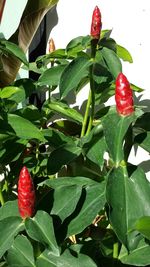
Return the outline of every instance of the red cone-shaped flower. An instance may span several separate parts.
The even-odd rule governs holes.
[[[24,166],[21,170],[19,177],[18,186],[18,205],[20,216],[24,219],[28,217],[32,217],[34,215],[35,209],[35,192],[33,182],[29,172],[28,173],[28,169]]]
[[[99,8],[96,6],[93,12],[92,18],[91,29],[91,36],[95,39],[99,39],[100,37],[101,29],[102,25],[101,20],[101,14]]]
[[[116,103],[116,107],[117,111],[120,115],[125,115],[123,116],[130,115],[134,110],[133,95],[132,90],[128,81],[126,77],[123,73],[119,73],[119,74],[116,80],[115,98]]]

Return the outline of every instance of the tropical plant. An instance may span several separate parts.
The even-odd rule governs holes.
[[[129,158],[132,147],[136,145],[150,152],[150,128],[148,122],[150,118],[150,112],[145,112],[143,107],[134,106],[134,94],[143,91],[138,86],[131,84],[123,73],[122,68],[123,60],[132,63],[132,57],[128,50],[117,43],[111,36],[111,30],[102,30],[100,9],[96,7],[93,14],[91,31],[90,35],[76,37],[67,44],[66,48],[60,49],[50,49],[50,53],[37,58],[35,62],[28,62],[22,49],[10,40],[0,40],[1,60],[3,69],[0,73],[1,80],[0,101],[0,171],[1,175],[0,190],[0,266],[34,266],[41,267],[80,266],[85,267],[122,266],[150,266],[150,184],[142,168],[131,164]],[[16,80],[16,62],[23,63],[25,68],[38,73],[39,78],[36,82],[28,78]],[[34,93],[44,92],[48,96],[40,109],[29,103],[29,97]],[[70,105],[85,85],[89,94],[87,100],[83,102],[81,107]],[[11,80],[5,71],[10,62],[14,68]],[[107,105],[109,98],[116,98],[116,105]],[[47,3],[53,4],[57,1],[36,1],[42,4]],[[24,15],[26,19],[24,23],[30,23],[25,10]],[[7,56],[7,64],[2,58]],[[97,33],[97,24],[100,32]],[[19,32],[22,36],[22,27]],[[29,7],[32,1],[28,1]]]

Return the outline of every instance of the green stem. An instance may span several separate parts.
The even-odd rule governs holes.
[[[89,112],[90,108],[92,95],[91,94],[91,89],[90,89],[88,98],[86,108],[84,117],[82,127],[81,133],[81,137],[83,137],[85,134],[87,124]]]
[[[0,184],[0,202],[2,206],[3,206],[5,202],[4,199],[2,189]]]
[[[92,74],[90,75],[91,77],[90,86],[91,90],[90,88],[91,92],[91,112],[88,126],[86,134],[87,136],[90,132],[93,124],[94,115],[95,105],[95,95],[93,85],[93,81]],[[91,72],[93,71],[92,69]]]
[[[81,137],[83,137],[85,135],[85,131],[87,136],[88,135],[92,127],[94,115],[95,99],[94,89],[93,72],[93,63],[92,66],[90,68],[90,89],[88,98],[87,102],[86,109],[83,121],[81,133]],[[98,40],[94,39],[91,42],[91,58],[94,59],[95,57],[96,51],[97,41]],[[88,127],[87,126],[88,119],[90,108],[91,106],[91,112],[89,120]],[[87,128],[87,133],[86,131]]]
[[[116,259],[118,258],[118,252],[119,246],[118,242],[117,242],[113,244],[113,258]]]
[[[51,100],[51,94],[52,86],[49,86],[48,89],[48,101],[50,104]],[[54,60],[52,60],[51,63],[51,67],[55,66],[54,65]]]

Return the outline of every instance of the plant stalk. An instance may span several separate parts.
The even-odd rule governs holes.
[[[2,189],[0,184],[0,202],[2,206],[3,206],[5,202],[4,199]]]
[[[88,135],[92,127],[94,115],[95,99],[94,89],[93,72],[93,66],[94,65],[90,66],[90,89],[87,103],[86,108],[86,109],[82,126],[81,135],[82,138],[85,134],[86,131],[86,135]],[[94,59],[95,57],[96,52],[97,40],[95,39],[94,38],[91,42],[91,58]],[[90,106],[91,108],[91,112],[89,120],[88,127],[87,126],[88,118],[90,110]],[[86,130],[87,127],[87,132]]]
[[[92,95],[91,93],[91,89],[90,89],[88,98],[86,108],[84,117],[82,127],[81,133],[81,137],[83,137],[85,135],[86,129],[88,118],[90,108]]]
[[[113,244],[113,258],[116,259],[118,258],[118,254],[119,246],[118,242],[117,242]]]

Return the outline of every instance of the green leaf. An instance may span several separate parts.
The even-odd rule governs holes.
[[[113,75],[114,79],[116,79],[116,78],[121,71],[122,73],[122,67],[121,62],[119,58],[116,53],[112,50],[105,47],[103,47],[101,51],[103,57],[109,70],[112,75]]]
[[[131,264],[133,267],[133,265],[140,266],[149,266],[150,262],[150,245],[143,240],[141,240],[137,248],[131,252],[129,254],[127,250],[123,245],[121,251],[119,255],[119,259],[122,263],[127,264]]]
[[[56,266],[61,267],[63,266],[68,267],[75,267],[79,266],[86,267],[96,267],[96,265],[90,257],[86,255],[82,254],[78,254],[78,257],[74,257],[70,252],[69,250],[65,250],[65,252],[63,253],[58,261],[58,265]]]
[[[139,128],[145,131],[150,131],[150,124],[148,123],[147,123],[150,119],[150,112],[144,112],[146,113],[142,114],[142,116],[138,118],[135,124],[135,127],[138,128]]]
[[[59,257],[54,257],[54,256],[50,254],[48,250],[45,250],[38,258],[36,264],[37,267],[74,267],[80,266],[85,267],[96,267],[96,265],[91,258],[86,255],[82,254],[78,254],[78,257],[74,257],[70,252],[69,250],[65,250],[65,252]]]
[[[100,133],[100,134],[93,136],[92,140],[89,142],[85,144],[84,143],[83,150],[84,152],[87,158],[88,158],[95,163],[100,167],[102,168],[104,163],[104,154],[106,150],[106,144],[104,136]]]
[[[43,186],[45,185],[54,189],[56,189],[60,187],[74,186],[77,185],[81,187],[84,187],[88,185],[89,186],[94,185],[96,186],[97,184],[98,183],[86,177],[77,176],[75,177],[60,177],[57,179],[50,179],[46,180],[43,182],[37,185],[39,186]]]
[[[36,264],[37,267],[58,267],[57,262],[59,258],[59,257],[54,256],[47,248],[37,259]]]
[[[11,100],[11,97],[15,94],[17,94],[21,92],[22,94],[22,90],[20,88],[12,86],[8,86],[10,87],[6,87],[1,90],[0,91],[0,98],[5,99],[6,98],[10,98]]]
[[[42,132],[46,140],[48,140],[49,145],[53,148],[55,149],[67,143],[71,143],[72,142],[73,144],[74,140],[71,136],[69,136],[64,134],[60,131],[56,130],[58,129],[49,128],[47,129],[43,129]]]
[[[116,53],[116,47],[117,45],[115,40],[111,38],[107,38],[109,37],[105,38],[104,38],[100,40],[100,44],[102,47],[106,47],[112,50]]]
[[[52,101],[46,106],[49,106],[47,107],[51,109],[51,110],[63,115],[76,121],[80,123],[82,123],[83,119],[82,115],[77,111],[75,109],[71,108],[66,104],[58,101],[56,102]]]
[[[26,97],[27,98],[33,94],[34,92],[35,94],[36,88],[36,87],[34,83],[31,79],[25,78],[17,80],[14,82],[14,86],[16,86],[20,88],[24,93]]]
[[[28,218],[25,222],[25,227],[28,234],[31,238],[42,243],[46,246],[47,245],[53,254],[58,255],[59,255],[59,249],[56,242],[53,226],[53,222],[51,216],[50,218],[49,214],[44,211],[38,211],[35,216],[34,218]]]
[[[37,139],[41,141],[45,141],[45,139],[42,134],[40,130],[33,124],[28,120],[24,119],[24,118],[14,114],[8,114],[8,122],[15,132],[17,136],[23,139]]]
[[[146,178],[145,174],[141,168],[133,169],[128,169],[129,174],[132,171],[131,175],[128,175],[126,167],[120,167],[116,169],[115,168],[110,172],[108,176],[108,180],[106,190],[106,196],[110,209],[109,215],[110,221],[115,232],[121,242],[130,250],[135,249],[138,243],[141,238],[137,231],[131,231],[135,228],[135,224],[139,218],[150,215],[150,183]]]
[[[136,230],[137,230],[145,237],[150,240],[150,216],[145,216],[141,218],[136,222],[136,228],[135,226]]]
[[[135,135],[134,142],[139,145],[144,149],[149,152],[150,152],[150,126],[147,122],[149,121],[150,117],[150,112],[145,112],[136,122],[134,127],[134,131]]]
[[[111,34],[112,30],[105,29],[107,30],[102,30],[101,32],[100,39],[107,38],[109,38]]]
[[[7,261],[10,266],[15,266],[13,265],[20,267],[20,266],[24,267],[28,266],[29,267],[35,267],[35,263],[34,259],[33,248],[30,242],[26,237],[22,235],[18,235],[20,236],[17,236],[11,248],[8,250]]]
[[[60,65],[52,67],[44,72],[39,78],[37,82],[37,84],[41,86],[43,85],[54,86],[59,84],[60,78],[63,71],[66,66],[67,65]]]
[[[24,229],[24,226],[21,218],[17,217],[10,217],[6,218],[1,221],[0,222],[0,259],[6,251],[10,248],[13,242],[16,235]]]
[[[59,187],[54,190],[54,202],[53,207],[51,211],[51,214],[58,215],[62,221],[70,215],[75,209],[79,199],[81,195],[82,188],[80,186],[76,185],[71,185],[73,186],[63,186]]]
[[[144,89],[138,86],[131,83],[130,82],[130,86],[133,91],[138,92],[139,92],[139,93],[144,91]]]
[[[76,88],[82,79],[83,78],[87,76],[89,72],[89,67],[92,63],[90,60],[85,57],[79,57],[75,59],[64,69],[64,70],[61,76],[59,85],[61,98],[65,97],[70,91]]]
[[[54,174],[58,172],[63,166],[68,164],[76,158],[81,154],[81,148],[79,147],[74,143],[69,143],[60,147],[53,151],[52,152],[49,157],[48,162],[47,169],[49,174]],[[61,158],[60,156],[61,154]]]
[[[37,29],[46,13],[55,5],[57,4],[58,0],[38,0],[34,2],[32,0],[28,0],[24,11],[22,16],[18,27],[16,31],[13,35],[9,40],[10,42],[12,39],[13,43],[14,43],[18,44],[25,54],[34,36]],[[16,76],[21,65],[21,62],[16,57],[12,56],[3,55],[1,58],[1,62],[3,67],[3,71],[0,72],[0,87],[3,87],[11,83],[15,80]],[[14,46],[13,49],[13,53],[15,53],[14,50]]]
[[[0,209],[0,221],[6,218],[16,216],[20,217],[19,213],[18,208],[17,200],[13,200],[15,201],[9,201],[5,202],[5,203]]]
[[[0,40],[0,48],[4,54],[10,54],[16,57],[22,62],[26,65],[28,65],[28,60],[27,62],[26,56],[22,49],[17,45],[9,41],[5,40]]]
[[[150,132],[144,132],[140,134],[139,134],[135,137],[134,142],[144,149],[150,153]]]
[[[80,211],[78,211],[78,210],[74,212],[74,215],[67,228],[67,236],[69,236],[82,232],[87,226],[91,224],[94,219],[101,209],[103,209],[105,202],[105,181],[104,181],[100,183],[96,183],[95,185],[87,186],[83,189],[82,194],[82,196],[78,204],[80,208]],[[76,213],[77,211],[77,215]]]
[[[67,53],[71,54],[72,55],[74,54],[75,55],[79,52],[83,51],[83,50],[87,49],[90,44],[91,38],[91,36],[87,35],[89,36],[80,36],[73,39],[68,43],[66,49]]]
[[[129,116],[121,116],[112,108],[102,120],[103,130],[104,128],[104,133],[108,149],[111,156],[116,166],[119,166],[119,164],[124,158],[123,143],[124,137],[131,123],[135,121],[140,115],[141,117],[142,112],[141,110],[137,110]],[[111,124],[111,128],[110,126]],[[116,126],[117,124],[117,128]]]
[[[117,53],[118,57],[122,59],[124,61],[128,61],[129,63],[133,63],[133,60],[131,55],[127,49],[117,44]]]

